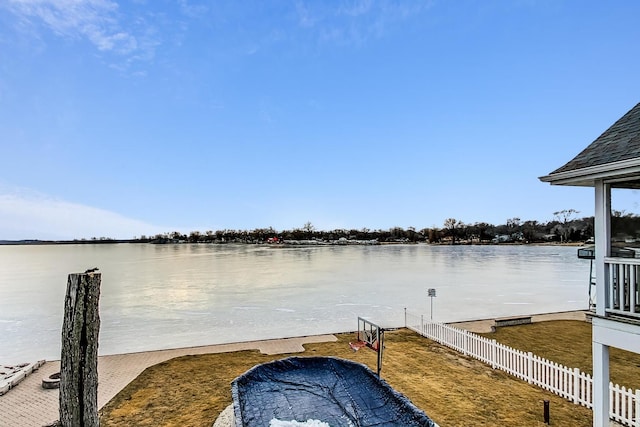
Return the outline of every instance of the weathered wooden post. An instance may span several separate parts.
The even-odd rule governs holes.
[[[69,274],[66,293],[62,337],[60,389],[59,400],[60,425],[64,427],[99,427],[97,397],[98,375],[97,371],[98,337],[100,324],[99,313],[99,302],[101,274],[95,272],[97,268],[81,273]]]

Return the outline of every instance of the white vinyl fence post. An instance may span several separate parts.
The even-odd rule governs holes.
[[[532,385],[533,367],[533,353],[528,351],[527,356],[527,382]]]
[[[634,426],[639,427],[640,427],[640,390],[636,389],[635,392],[635,405],[634,422]]]
[[[615,403],[614,388],[613,390],[614,385],[613,382],[609,381],[608,393],[609,397],[609,402],[607,414],[608,414],[610,419],[613,414],[614,414]]]
[[[463,355],[466,356],[468,355],[468,332],[469,331],[465,330],[463,332]]]
[[[492,344],[491,349],[491,360],[492,368],[495,369],[496,369],[497,363],[496,365],[497,353],[497,341],[494,339],[492,339],[491,344]]]
[[[574,368],[573,371],[573,401],[575,404],[579,404],[579,399],[581,390],[580,389],[581,382],[580,381],[580,376],[581,372],[578,368]]]

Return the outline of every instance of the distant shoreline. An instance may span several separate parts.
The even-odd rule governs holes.
[[[0,240],[0,245],[58,245],[81,244],[110,244],[133,243],[149,243],[151,242],[131,239],[125,239],[121,240],[117,239],[101,240],[32,240],[28,239],[26,240]]]
[[[151,240],[127,239],[83,240],[30,240],[0,240],[0,246],[54,245],[98,245],[121,244],[146,244],[169,245],[197,244],[208,245],[226,245],[230,244],[253,245],[257,245],[277,248],[278,247],[338,246],[360,246],[383,245],[416,245],[420,244],[432,246],[573,246],[577,247],[586,245],[586,242],[566,242],[562,243],[558,242],[503,242],[499,243],[489,242],[461,242],[453,245],[449,242],[430,243],[424,242],[399,241],[395,242],[382,242],[371,240],[349,240],[345,241],[335,240],[330,241],[316,240],[286,240],[281,243],[273,244],[265,242],[241,242],[237,241],[229,242],[195,242],[177,241],[159,242]]]

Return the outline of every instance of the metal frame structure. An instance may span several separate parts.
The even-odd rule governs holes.
[[[358,316],[357,340],[364,342],[367,347],[377,352],[377,375],[380,376],[382,365],[384,346],[384,329],[378,325],[368,320]]]

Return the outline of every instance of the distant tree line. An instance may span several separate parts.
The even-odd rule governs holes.
[[[611,230],[612,240],[614,244],[617,242],[623,242],[629,246],[637,246],[640,242],[640,216],[631,213],[627,213],[624,211],[612,210],[611,215]]]
[[[523,221],[517,217],[507,219],[504,224],[496,225],[484,222],[466,223],[454,218],[447,218],[441,227],[431,227],[419,229],[415,227],[394,227],[387,230],[362,228],[363,229],[338,229],[325,231],[317,230],[309,221],[300,228],[279,231],[272,227],[249,230],[236,230],[232,229],[200,231],[193,231],[188,234],[176,231],[148,236],[136,237],[134,241],[160,243],[255,243],[298,241],[322,241],[327,242],[338,241],[347,242],[352,241],[388,243],[415,243],[422,242],[448,244],[532,243],[551,242],[584,242],[594,237],[594,217],[578,217],[579,212],[573,209],[554,212],[554,220],[546,222],[531,220]],[[635,231],[640,229],[640,216],[614,211],[612,217],[612,223],[622,234],[627,233],[635,237]]]

